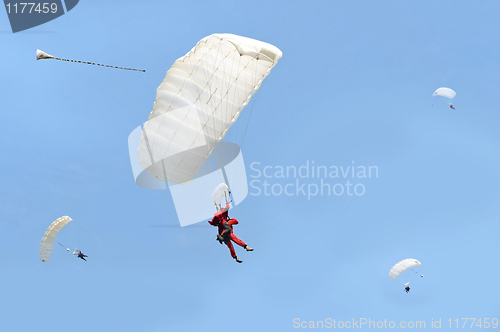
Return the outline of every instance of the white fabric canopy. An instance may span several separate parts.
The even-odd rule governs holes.
[[[216,187],[212,194],[212,198],[214,203],[218,206],[220,206],[222,198],[225,197],[229,190],[228,186],[224,183],[222,183]]]
[[[399,262],[392,267],[389,273],[389,277],[393,279],[395,279],[399,277],[405,270],[412,267],[421,265],[421,264],[418,260],[409,258],[411,259],[406,259]]]
[[[169,181],[181,184],[188,184],[196,175],[198,171],[235,122],[240,114],[282,55],[281,51],[273,45],[252,39],[230,34],[214,34],[203,39],[187,54],[176,61],[167,73],[165,78],[157,90],[156,100],[149,118],[142,131],[138,151],[140,165],[152,175],[163,181]]]
[[[59,218],[51,224],[45,233],[41,241],[39,252],[40,258],[43,262],[49,262],[55,240],[57,233],[69,223],[72,219],[68,216],[64,216]]]
[[[450,88],[442,87],[438,89],[433,93],[433,96],[442,96],[447,98],[452,99],[456,96],[456,92]]]

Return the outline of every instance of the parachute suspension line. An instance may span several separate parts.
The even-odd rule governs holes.
[[[221,169],[223,178],[223,182],[229,187],[229,180],[227,176],[226,169],[225,171],[224,165]],[[228,202],[226,194],[226,192],[224,192],[224,193],[226,204],[227,205],[233,201],[231,200]],[[234,207],[235,207],[234,203],[233,206]]]
[[[256,94],[249,113],[248,120],[246,124],[242,140],[241,145],[243,146],[246,137],[247,131],[249,124],[253,109],[255,105],[256,101],[258,98],[259,92],[260,94],[260,89],[259,89]]]
[[[212,65],[209,71],[205,72],[204,78],[206,83],[203,89],[201,89],[196,99],[196,102],[200,103],[204,88],[209,90],[210,96],[205,104],[206,105],[211,105],[212,111],[207,122],[202,123],[202,130],[206,130],[209,136],[215,137],[219,134],[217,129],[222,127],[223,122],[229,123],[233,122],[234,118],[224,107],[224,97],[230,97],[229,93],[232,87],[235,86],[240,75],[236,76],[233,82],[229,79],[235,68],[246,67],[245,65],[239,62],[234,65],[228,65],[227,61],[228,55],[225,55],[221,57],[216,57],[212,63],[206,54],[198,60],[198,64],[201,65],[205,62]],[[212,91],[213,87],[211,83],[217,75],[228,76],[227,82],[221,81],[222,86],[215,86],[215,90]],[[218,180],[229,184],[227,175],[224,168],[222,168],[222,177]],[[222,91],[219,101],[213,99],[220,87]],[[222,54],[222,49],[223,45],[220,43],[213,49]],[[213,183],[207,183],[205,186],[207,190],[212,187]],[[235,104],[236,97],[234,96],[230,103]],[[218,111],[221,112],[220,117],[214,116]],[[189,74],[191,77],[196,69],[193,67],[193,71]],[[212,165],[212,171],[215,171],[213,163]],[[210,144],[210,149],[212,149],[214,145]],[[208,158],[212,158],[211,152]],[[220,210],[222,206],[216,207]]]
[[[215,95],[215,91],[216,92],[218,88],[216,88],[213,93],[212,92],[209,98],[206,103],[207,105],[211,99],[213,95],[214,93]]]
[[[204,88],[199,90],[198,96],[196,98],[194,105],[196,105],[196,102],[201,102],[201,98],[203,91],[203,89],[208,88],[210,89],[210,82],[215,74],[215,70],[213,70],[209,78],[205,77],[207,82]],[[228,57],[226,55],[220,62],[219,64],[214,63],[214,68],[218,68],[223,61]],[[192,70],[189,74],[189,77],[193,76],[193,74],[196,69],[194,66]],[[169,148],[172,141],[169,141],[165,150],[166,151],[168,151],[168,147]],[[198,61],[198,65],[200,65],[204,59],[205,58],[200,58]],[[181,91],[182,91],[186,83],[186,81],[184,81],[180,90]],[[208,123],[207,121],[202,127],[202,130],[206,128]],[[180,126],[181,125],[179,125],[173,134],[175,136]],[[213,93],[209,94],[211,95],[209,99],[206,104],[208,104],[213,94]],[[188,117],[188,114],[185,114],[183,121]],[[215,112],[215,108],[213,112],[212,113],[212,117]],[[166,168],[162,167],[164,172],[165,174],[165,169]],[[179,167],[180,163],[176,168],[175,170]],[[217,89],[217,87],[214,92],[214,94]],[[159,127],[157,131],[160,130]],[[191,146],[195,143],[193,142]],[[210,158],[210,155],[207,157]],[[215,121],[212,122],[215,123]],[[222,98],[221,101],[222,103]],[[166,179],[166,174],[165,177]]]
[[[240,56],[240,62],[235,61],[235,65],[229,65],[228,62],[224,61],[229,55],[225,55],[218,64],[215,60],[212,72],[213,72],[212,77],[215,73],[215,71],[222,67],[222,74],[228,73],[227,83],[223,82],[221,83],[224,85],[223,90],[225,91],[225,95],[221,96],[221,100],[220,100],[218,105],[214,105],[211,119],[212,121],[212,128],[218,128],[215,123],[217,118],[213,116],[218,108],[223,104],[224,98],[228,95],[230,90],[235,86],[238,79],[239,79],[240,75],[235,76],[234,80],[232,82],[230,79],[235,67],[237,71],[238,70],[245,70],[252,62],[252,58],[245,64]],[[230,123],[230,127],[236,118],[239,116],[242,108],[240,108],[238,113],[234,115],[229,113],[223,112],[221,120],[227,122],[225,123]],[[236,104],[237,95],[234,95],[230,101],[231,104]],[[218,46],[218,51],[222,53],[222,42]],[[213,95],[217,89],[211,94]],[[217,134],[215,131],[213,134]]]
[[[418,275],[423,278],[425,276],[423,275],[418,273],[417,271],[413,270],[413,268],[409,268]]]
[[[65,249],[65,250],[69,252],[70,250],[70,249],[63,245],[59,242],[57,243]]]
[[[256,101],[260,92],[259,88],[255,94],[255,91],[250,94],[250,99],[254,99],[251,102],[252,104],[248,113],[244,130],[233,131],[234,142],[240,146],[240,153],[245,141],[250,121]],[[223,70],[225,72],[232,73],[234,68],[238,68],[250,69],[253,71],[257,72],[258,62],[258,55],[249,59],[248,60],[241,56],[236,64],[232,66],[225,62],[222,62]],[[237,173],[233,171],[229,179],[223,167],[222,174],[224,178],[224,182],[228,185],[233,183]],[[234,119],[240,116],[242,110],[241,107],[238,114],[233,115],[228,113],[224,113],[226,122],[230,123],[234,122]],[[234,81],[228,80],[227,84],[227,88],[224,89],[227,95],[232,87],[235,86],[240,75],[235,77]],[[229,197],[230,201],[228,202],[226,197],[226,203],[230,203],[233,202],[233,208],[235,203],[230,190],[229,193]],[[259,85],[263,84],[262,80],[269,74],[270,68],[269,71],[261,77]],[[241,161],[238,159],[232,168],[237,169]],[[234,95],[231,101],[232,104],[237,104],[237,97]],[[245,102],[249,102],[248,98]],[[216,121],[214,116],[213,121]],[[214,129],[216,126],[213,126]]]
[[[44,59],[52,59],[69,62],[79,63],[93,65],[112,68],[126,70],[144,72],[146,72],[146,70],[137,69],[122,67],[107,65],[90,62],[60,58],[52,56],[46,53],[39,50],[37,50],[37,60]]]
[[[225,96],[226,98],[231,87],[231,83],[226,86],[225,81],[226,76],[225,75],[227,67],[225,59],[226,60],[229,54],[222,56],[219,62],[215,61],[213,66],[211,79],[220,68],[221,72],[220,76],[224,77],[221,83],[221,96],[220,101],[218,105],[213,105],[212,109],[212,113],[210,118],[213,131],[211,134],[216,137],[218,133],[217,128],[221,127],[221,126],[224,121],[227,122],[227,115],[225,110],[221,109],[221,120],[214,116],[214,115],[217,110],[223,102]],[[218,45],[217,52],[224,54],[222,50],[222,46],[223,42],[221,41]],[[218,124],[215,122],[219,122]]]
[[[240,153],[242,153],[242,149],[245,142],[245,140],[250,121],[255,104],[258,98],[259,92],[260,94],[260,89],[258,89],[256,94],[252,96],[253,101],[249,112],[248,118],[246,122],[245,128],[243,132],[243,136],[241,140]],[[231,182],[233,182],[237,172],[233,172],[233,174],[231,178]],[[236,163],[235,167],[237,168],[240,162],[239,159]]]
[[[234,81],[228,84],[227,88],[223,89],[226,91],[224,95],[221,98],[218,104],[213,109],[212,116],[211,118],[214,125],[215,123],[215,119],[216,117],[214,115],[216,111],[223,103],[224,99],[228,94],[230,90],[235,84],[239,77],[238,75],[234,80]],[[232,114],[226,114],[226,122],[230,122],[228,121],[231,120],[231,122],[234,122],[233,119],[239,115],[239,113],[231,118]],[[226,55],[221,61],[219,65],[217,65],[217,71],[221,65],[225,66],[224,60],[228,57]],[[215,69],[213,75],[211,76],[215,75]],[[214,126],[214,130],[216,128],[215,124]],[[215,93],[217,89],[213,92]]]
[[[422,275],[421,275],[416,271],[412,268],[410,268],[414,273],[421,276],[422,277],[424,276]]]
[[[421,275],[416,271],[412,268],[410,268],[411,272],[412,270],[413,272],[421,277],[423,277],[423,275]],[[404,284],[405,286],[409,285],[410,282],[408,282]],[[403,283],[403,282],[404,281],[400,282]]]
[[[252,103],[244,131],[243,130],[243,134],[240,145],[241,145],[242,148],[245,139],[250,119],[257,96],[254,97],[253,93],[251,97],[251,99],[255,100]],[[251,60],[249,62],[245,67],[245,68],[249,67],[249,65],[254,64],[254,66],[250,66],[252,69],[252,70],[256,71],[255,69],[257,64],[252,62],[253,59],[259,60],[257,58],[257,56],[256,56]],[[261,91],[259,90],[258,89],[257,94]]]
[[[229,202],[228,199],[226,192],[224,192],[226,204],[227,205],[232,202],[231,195],[230,197],[231,193],[230,188],[229,190]]]
[[[230,200],[228,204],[231,203],[233,203],[233,207],[237,206],[234,204],[236,204],[233,199],[231,190],[229,187],[229,196]]]
[[[226,77],[226,61],[229,55],[222,52],[222,42],[218,44],[216,48],[211,48],[211,50],[216,50],[217,53],[223,54],[221,57],[216,56],[213,62],[210,61],[210,56],[206,54],[199,60],[207,63],[208,72],[206,72],[204,77],[207,83],[206,82],[205,88],[209,90],[210,95],[205,105],[209,105],[207,110],[211,109],[211,113],[206,122],[202,124],[202,129],[205,130],[210,137],[218,138],[219,133],[217,128],[222,128],[222,125],[225,120],[226,112],[223,107],[224,99],[228,94],[230,88],[226,86],[224,80]],[[210,153],[208,157],[211,161],[212,167],[212,172],[216,172],[214,161],[214,157],[213,153],[220,141],[210,142],[209,145]],[[213,189],[214,183],[208,182],[203,185],[207,191]],[[221,168],[223,179],[219,179],[217,180],[227,182],[227,178],[223,167]],[[222,79],[219,86],[213,84],[215,78],[216,82],[219,75]],[[221,91],[218,103],[216,94],[220,87]],[[217,211],[222,211],[222,203],[218,206]],[[220,117],[214,116],[216,112],[220,113]]]
[[[433,98],[432,102],[431,107],[433,107],[433,104],[436,103],[437,99],[437,96],[433,96]]]
[[[259,89],[256,94],[250,110],[246,125],[243,133],[243,137],[241,141],[240,152],[241,153],[242,153],[242,149],[244,144],[248,128],[253,109],[259,93],[260,93],[260,89]],[[233,172],[233,174],[231,178],[231,184],[234,180],[235,175],[236,177],[236,172]],[[235,166],[236,168],[239,166],[240,160],[238,159]]]

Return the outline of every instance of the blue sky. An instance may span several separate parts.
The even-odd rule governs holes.
[[[0,134],[3,161],[0,194],[0,256],[3,262],[0,277],[1,331],[215,331],[228,328],[240,331],[295,331],[293,321],[350,320],[425,321],[428,329],[432,320],[442,319],[442,330],[457,318],[499,318],[498,268],[500,200],[500,115],[498,104],[500,5],[497,1],[308,1],[193,1],[81,1],[73,10],[55,20],[23,32],[12,34],[6,13],[0,15],[0,106],[3,128]],[[131,131],[148,119],[159,83],[175,60],[189,51],[200,39],[213,33],[232,33],[264,41],[281,48],[283,56],[265,81],[255,101],[242,150],[250,181],[252,163],[268,166],[303,166],[308,162],[320,166],[377,166],[378,178],[350,179],[365,186],[364,196],[317,195],[308,200],[304,195],[250,195],[230,214],[241,221],[234,233],[256,250],[249,254],[239,247],[235,248],[243,264],[234,263],[227,249],[215,241],[216,228],[150,226],[178,224],[169,191],[141,189],[134,184],[126,142]],[[68,247],[78,247],[90,257],[85,263],[56,246],[48,265],[38,259],[39,241],[51,221],[68,214],[73,220],[56,238]],[[146,69],[147,74],[34,58],[37,48],[59,57]],[[392,265],[405,258],[417,258],[423,264],[416,270],[426,278],[407,272],[394,282],[387,276]],[[456,90],[455,111],[431,94],[442,85]],[[270,178],[270,183],[284,186],[297,180]],[[401,286],[409,280],[412,289],[407,295]],[[333,185],[346,179],[326,179]],[[320,179],[308,179],[304,183],[319,183]]]

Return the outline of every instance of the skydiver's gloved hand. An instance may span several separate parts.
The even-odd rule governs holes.
[[[224,240],[223,236],[219,235],[221,234],[217,234],[217,236],[216,240],[219,241],[220,245],[221,244],[225,241]]]

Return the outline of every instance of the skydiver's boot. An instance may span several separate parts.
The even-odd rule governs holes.
[[[252,251],[255,249],[248,247],[250,246],[245,245],[245,247],[243,247],[247,250],[245,251]]]
[[[242,260],[238,259],[240,258],[235,257],[234,258],[238,263],[242,263]]]

